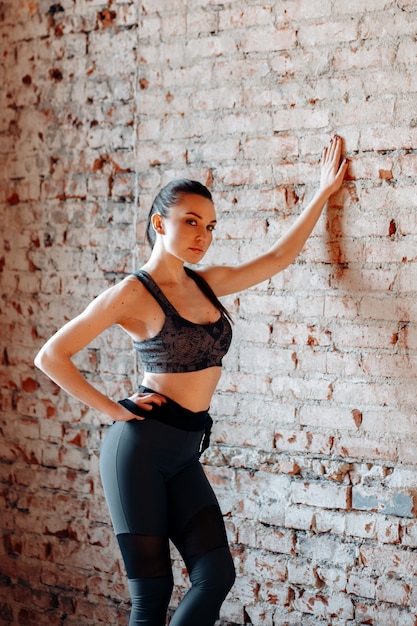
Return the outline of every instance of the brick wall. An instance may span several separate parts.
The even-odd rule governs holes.
[[[289,225],[317,185],[319,153],[333,131],[344,136],[351,161],[347,183],[331,203],[299,258],[286,272],[226,302],[235,315],[235,338],[212,409],[216,422],[213,445],[204,460],[224,510],[239,579],[223,607],[223,623],[267,625],[416,624],[417,615],[417,454],[415,379],[417,371],[417,221],[416,2],[412,0],[287,0],[165,1],[37,0],[20,2],[0,1],[0,98],[1,342],[0,465],[1,469],[0,624],[81,626],[125,624],[129,598],[98,475],[98,457],[106,419],[67,397],[32,366],[33,355],[48,336],[101,291],[141,264],[149,251],[143,243],[144,223],[151,199],[161,184],[180,174],[198,178],[212,187],[220,220],[210,260],[226,263],[244,260],[266,249]],[[76,360],[90,380],[116,398],[132,391],[140,377],[129,341],[116,329],[106,333]],[[187,582],[176,554],[174,606]]]

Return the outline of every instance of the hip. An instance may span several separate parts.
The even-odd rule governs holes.
[[[213,422],[208,410],[195,412],[184,407],[169,398],[161,405],[153,405],[151,410],[144,410],[128,398],[119,401],[120,404],[134,415],[145,419],[139,420],[133,419],[126,422],[114,422],[105,440],[110,437],[111,433],[118,438],[123,437],[128,437],[139,446],[149,445],[153,448],[167,449],[167,448],[179,450],[185,447],[192,455],[197,454],[198,458],[206,450],[209,445],[212,426]],[[141,385],[138,391],[142,393],[151,393],[155,391]]]

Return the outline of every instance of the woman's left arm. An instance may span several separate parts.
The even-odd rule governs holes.
[[[289,266],[300,252],[318,220],[327,201],[341,186],[348,166],[346,158],[341,163],[342,145],[341,137],[335,136],[324,150],[321,165],[320,187],[313,198],[286,233],[264,254],[246,263],[235,266],[213,266],[203,270],[202,273],[218,297],[241,291],[268,279]]]

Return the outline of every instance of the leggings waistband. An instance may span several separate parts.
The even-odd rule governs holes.
[[[137,416],[158,421],[170,426],[183,430],[191,432],[203,431],[204,435],[200,447],[200,454],[209,447],[210,438],[213,421],[207,410],[206,411],[194,412],[187,409],[164,395],[166,402],[161,405],[152,405],[152,410],[146,410],[141,408],[134,402],[128,398],[120,400],[119,403],[132,413]],[[139,393],[159,393],[141,385],[138,390]]]

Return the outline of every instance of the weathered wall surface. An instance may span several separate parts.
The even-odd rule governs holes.
[[[212,188],[219,216],[215,247],[207,262],[240,262],[262,251],[290,224],[317,185],[319,153],[333,132],[343,135],[351,162],[347,183],[332,201],[295,265],[270,281],[227,301],[235,316],[235,340],[211,411],[216,421],[213,445],[204,459],[225,513],[239,578],[223,609],[224,623],[268,625],[416,624],[417,615],[417,426],[415,382],[417,371],[417,184],[417,57],[415,0],[307,0],[161,1],[0,1],[0,144],[1,442],[0,624],[83,626],[125,624],[129,596],[98,477],[98,454],[107,421],[63,394],[32,367],[33,356],[44,340],[99,292],[141,264],[147,253],[142,234],[150,201],[161,184],[181,174],[197,178]],[[141,378],[129,342],[116,330],[106,333],[77,359],[89,379],[116,397],[126,396]],[[186,582],[181,564],[175,556],[175,605]]]

